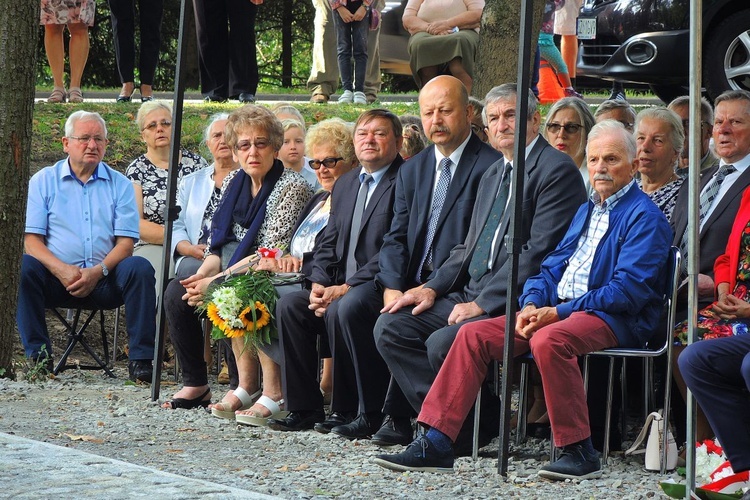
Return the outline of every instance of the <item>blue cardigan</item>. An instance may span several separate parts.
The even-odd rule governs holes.
[[[519,300],[521,306],[530,302],[539,307],[556,305],[558,315],[561,320],[580,310],[595,314],[608,324],[616,336],[620,347],[643,347],[656,329],[663,308],[667,279],[669,250],[672,239],[671,229],[665,217],[648,196],[634,185],[611,210],[609,227],[594,255],[588,286],[589,291],[583,296],[565,303],[558,304],[557,287],[581,236],[586,231],[594,205],[591,200],[580,207],[562,241],[542,262],[540,274],[528,279]]]

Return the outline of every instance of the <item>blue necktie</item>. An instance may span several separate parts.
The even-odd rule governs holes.
[[[452,164],[450,158],[446,157],[441,160],[440,166],[441,170],[440,175],[433,197],[430,216],[428,223],[423,255],[422,259],[416,274],[416,279],[418,283],[422,283],[421,275],[424,268],[431,269],[433,258],[433,250],[432,245],[436,231],[437,224],[443,205],[445,201],[451,180],[451,172],[450,168]]]
[[[366,205],[368,192],[369,188],[369,184],[373,179],[370,174],[364,174],[359,177],[361,183],[356,200],[354,210],[349,238],[346,265],[346,279],[350,278],[357,270],[357,265],[355,257],[355,251],[362,223],[362,220]]]
[[[503,178],[500,184],[496,198],[494,202],[487,220],[476,243],[474,251],[469,267],[469,271],[472,278],[477,282],[489,270],[489,258],[495,234],[503,216],[509,193],[510,180],[512,167],[510,163],[507,163]]]

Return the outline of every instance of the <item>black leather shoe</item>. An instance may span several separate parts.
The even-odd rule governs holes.
[[[239,102],[244,103],[254,103],[256,100],[255,95],[251,93],[240,93],[238,97]]]
[[[128,362],[129,379],[134,382],[140,381],[150,383],[152,380],[153,369],[151,360],[132,360]]]
[[[228,99],[225,97],[210,95],[208,95],[204,97],[204,101],[207,103],[223,103],[227,102]]]
[[[379,412],[365,413],[360,414],[351,422],[347,424],[336,426],[331,429],[331,433],[350,439],[365,439],[369,438],[376,433],[379,428],[383,415]]]
[[[409,445],[413,440],[413,430],[410,418],[404,417],[393,417],[386,415],[380,428],[372,437],[372,443],[384,447],[396,445]]]
[[[347,424],[351,422],[353,418],[353,415],[349,413],[344,413],[334,412],[326,418],[323,422],[316,423],[314,426],[314,430],[320,433],[326,434],[330,433],[331,429],[337,426]]]
[[[313,411],[308,411],[292,412],[286,417],[282,419],[269,419],[267,424],[270,429],[282,431],[296,431],[312,429],[316,423],[322,422],[325,418],[324,410],[315,410]]]

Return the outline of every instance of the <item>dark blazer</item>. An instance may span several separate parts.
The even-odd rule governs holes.
[[[538,273],[543,259],[561,241],[578,209],[587,199],[584,185],[577,167],[569,156],[553,148],[543,137],[539,136],[525,163],[523,199],[521,207],[522,231],[518,236],[523,243],[519,260],[518,287],[519,293],[528,278]],[[487,170],[481,181],[476,203],[465,243],[455,246],[449,258],[438,270],[434,278],[424,285],[435,290],[438,296],[463,289],[472,281],[468,269],[476,243],[488,217],[502,178],[505,160],[500,160]],[[501,221],[501,235],[498,239],[501,247],[495,250],[491,274],[480,290],[476,281],[471,288],[475,292],[466,299],[475,301],[490,317],[504,314],[506,304],[509,263],[505,240],[509,227],[511,210],[506,210]]]
[[[313,194],[313,195],[300,213],[291,233],[293,236],[310,213],[318,204],[330,196],[330,192],[321,189]],[[322,241],[325,230],[325,227],[315,236],[315,243],[313,251],[303,253],[303,263],[300,272],[306,276],[311,274],[313,266],[313,258],[315,250],[319,247]]]
[[[417,284],[415,278],[425,250],[424,245],[429,219],[436,173],[435,147],[431,146],[409,160],[399,169],[394,206],[394,217],[380,252],[380,269],[375,281],[383,287],[403,291]],[[437,269],[448,257],[453,247],[465,240],[481,178],[487,168],[501,158],[501,154],[480,140],[472,133],[457,166],[441,211],[433,241],[433,268]]]
[[[356,200],[360,186],[359,175],[361,169],[357,168],[339,177],[331,193],[332,203],[328,224],[322,240],[313,257],[313,269],[309,278],[311,282],[327,286],[343,284],[345,280],[347,252],[350,244],[349,237]],[[358,271],[345,282],[351,287],[373,280],[378,268],[379,252],[384,236],[389,230],[393,214],[393,206],[397,173],[403,161],[398,154],[375,189],[366,207],[360,232],[356,242],[355,255]]]
[[[700,232],[699,237],[700,254],[699,259],[699,273],[713,277],[715,259],[724,253],[734,220],[739,208],[743,192],[750,184],[750,168],[747,168],[735,181],[716,206]],[[674,245],[679,247],[688,222],[687,211],[689,194],[688,189],[688,182],[684,182],[679,191],[671,222],[674,230]],[[718,169],[719,163],[701,174],[700,183],[701,191]]]

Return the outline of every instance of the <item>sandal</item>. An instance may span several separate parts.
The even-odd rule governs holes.
[[[81,89],[78,87],[71,87],[68,92],[68,103],[80,103],[84,102],[84,100]]]
[[[197,397],[192,399],[180,398],[174,398],[164,403],[169,406],[169,409],[192,409],[200,407],[207,408],[210,403],[210,388],[207,388],[204,393]],[[207,395],[209,399],[204,399]]]
[[[64,103],[66,100],[66,93],[64,88],[60,87],[55,87],[47,100],[48,103]]]
[[[221,402],[217,403],[211,407],[211,412],[213,416],[231,420],[235,420],[235,411],[242,411],[250,408],[258,399],[262,393],[261,388],[251,395],[241,387],[239,387],[233,391],[233,395],[240,401],[241,405],[239,408],[232,408],[232,403],[226,400],[226,396]]]
[[[269,410],[271,414],[265,417],[261,415],[256,411],[250,410],[244,413],[240,413],[236,414],[236,422],[239,424],[262,427],[267,426],[268,420],[271,419],[278,419],[286,417],[289,413],[281,408],[284,404],[284,400],[274,401],[270,398],[266,396],[262,396],[255,402]]]

